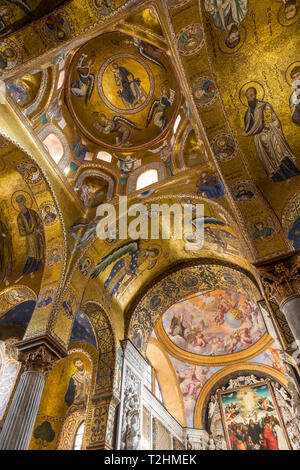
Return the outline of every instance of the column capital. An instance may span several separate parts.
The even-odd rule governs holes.
[[[42,373],[45,376],[47,376],[58,359],[67,356],[67,351],[55,340],[48,336],[39,336],[41,337],[32,338],[20,341],[16,345],[19,350],[19,359],[22,363],[22,367],[23,371],[34,371]]]
[[[263,265],[258,265],[256,266],[259,273],[267,296],[269,300],[274,301],[279,305],[281,305],[283,301],[289,297],[300,295],[300,254],[292,254],[292,255],[279,259],[273,261]]]

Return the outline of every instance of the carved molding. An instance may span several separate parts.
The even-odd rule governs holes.
[[[284,260],[263,266],[257,268],[259,273],[267,296],[269,300],[274,301],[279,305],[288,297],[300,294],[300,255],[295,255]]]
[[[145,359],[141,354],[135,347],[130,340],[126,340],[122,341],[122,346],[124,354],[124,359],[126,359],[126,362],[131,365],[138,374],[143,378],[146,371],[148,365]]]
[[[142,404],[141,391],[142,383],[138,376],[127,366],[125,373],[122,417],[121,440],[121,450],[139,450],[141,445],[141,435],[142,431],[141,426],[141,412]]]
[[[185,435],[186,449],[189,450],[208,450],[209,440],[210,439],[209,435],[206,430],[200,429],[190,428],[186,428],[184,433]]]
[[[150,411],[152,416],[162,421],[165,427],[166,426],[173,436],[175,436],[179,441],[183,441],[183,432],[182,427],[170,413],[166,409],[156,397],[144,386],[143,393],[143,404],[149,412]]]

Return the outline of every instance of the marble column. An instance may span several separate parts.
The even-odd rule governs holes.
[[[44,345],[39,344],[34,347],[28,348],[21,350],[19,359],[22,363],[22,373],[13,399],[4,424],[0,437],[0,450],[27,450],[28,448],[45,383],[47,375],[52,368],[57,358],[55,354]]]
[[[300,351],[300,255],[292,255],[290,256],[286,256],[284,259],[258,267],[258,271],[260,275],[268,300],[273,301],[279,306],[281,311],[284,315],[297,344]]]

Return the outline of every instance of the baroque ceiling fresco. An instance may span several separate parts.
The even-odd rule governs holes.
[[[255,303],[238,293],[229,290],[227,291],[215,291],[197,294],[192,297],[185,299],[171,307],[163,316],[162,321],[164,330],[173,344],[179,348],[194,354],[215,356],[233,353],[245,349],[260,339],[265,332],[265,327],[258,307]]]
[[[299,137],[300,75],[299,40],[300,0],[161,0],[153,1],[120,0],[18,1],[0,0],[0,85],[4,84],[5,98],[0,114],[0,333],[5,339],[12,324],[25,331],[25,340],[47,334],[70,354],[53,369],[54,382],[63,394],[74,369],[73,358],[79,355],[99,391],[102,386],[94,368],[100,360],[108,382],[116,380],[122,366],[114,373],[116,349],[125,337],[155,366],[162,390],[172,403],[172,394],[163,378],[168,372],[175,381],[174,392],[181,405],[173,416],[184,426],[201,427],[209,394],[219,379],[235,371],[254,370],[284,383],[284,367],[278,351],[293,344],[292,334],[277,304],[265,301],[256,266],[300,249],[300,160]],[[131,204],[143,203],[149,212],[145,215],[146,226],[151,227],[151,204],[204,204],[204,214],[193,218],[193,227],[204,229],[204,245],[189,233],[182,239],[123,239],[117,229],[117,238],[102,240],[97,237],[97,208],[109,201],[118,210],[119,196],[126,196]],[[67,410],[51,397],[54,388],[47,382],[37,422],[41,426],[45,415],[52,416],[56,434]],[[138,184],[146,171],[154,172],[155,179],[141,188]],[[109,352],[109,365],[100,357],[100,344]],[[38,448],[38,442],[32,437],[31,448]],[[64,367],[68,374],[59,382]],[[158,357],[168,366],[161,367]],[[52,448],[59,441],[57,433]],[[86,307],[93,302],[98,308]]]

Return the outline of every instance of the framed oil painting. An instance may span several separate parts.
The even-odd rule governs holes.
[[[228,450],[287,450],[291,449],[287,434],[279,412],[275,397],[272,388],[268,382],[261,382],[261,383],[229,390],[223,392],[219,392],[219,401],[223,425],[225,432]]]

